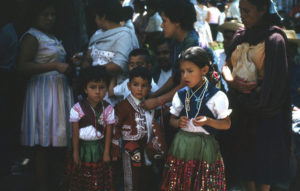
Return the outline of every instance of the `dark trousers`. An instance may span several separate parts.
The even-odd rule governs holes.
[[[209,24],[210,26],[212,35],[213,41],[215,41],[217,36],[218,30],[217,31],[218,24]]]

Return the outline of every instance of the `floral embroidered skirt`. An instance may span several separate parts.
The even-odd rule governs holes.
[[[104,142],[103,140],[97,140],[95,141],[80,141],[79,146],[79,150],[81,163],[80,167],[76,166],[73,161],[72,152],[67,155],[67,164],[65,172],[65,175],[63,179],[63,189],[61,190],[70,191],[109,191],[114,190],[112,184],[112,172],[111,167],[103,162]]]
[[[219,144],[212,135],[206,135],[202,133],[194,133],[179,131],[176,135],[171,146],[169,154],[166,163],[163,176],[162,190],[167,191],[179,190],[182,191],[195,191],[204,190],[221,191],[226,190],[225,171],[223,160],[219,148]]]

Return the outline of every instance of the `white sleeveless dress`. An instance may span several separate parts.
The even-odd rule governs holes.
[[[38,145],[46,147],[47,146],[54,146],[56,147],[67,146],[67,142],[70,132],[70,124],[68,120],[70,110],[73,104],[73,96],[71,88],[69,86],[66,76],[56,71],[51,71],[49,72],[43,73],[31,76],[30,80],[28,82],[25,96],[21,126],[21,144],[27,146],[34,146]],[[38,40],[39,46],[34,61],[39,64],[45,64],[51,62],[64,62],[66,54],[61,42],[53,36],[49,36],[42,32],[34,28],[30,28],[25,34],[29,34],[33,36]]]

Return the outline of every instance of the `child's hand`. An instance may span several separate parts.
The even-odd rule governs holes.
[[[114,156],[113,158],[112,156],[112,161],[117,161],[118,159],[118,157]]]
[[[189,120],[190,119],[185,116],[181,116],[178,120],[178,127],[180,128],[184,128],[188,125],[189,121]]]
[[[208,118],[205,116],[199,116],[197,117],[192,121],[195,126],[203,126],[207,124]]]
[[[76,166],[80,166],[81,165],[80,156],[79,158],[79,153],[77,152],[73,152],[73,160]]]
[[[109,153],[104,152],[103,159],[104,164],[105,163],[109,163],[111,161]]]

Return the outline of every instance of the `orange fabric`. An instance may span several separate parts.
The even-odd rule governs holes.
[[[263,79],[264,73],[264,69],[265,51],[265,42],[261,42],[263,43],[260,43],[255,46],[250,46],[250,47],[247,54],[248,60],[253,62],[257,70],[258,74],[258,79],[261,80]],[[235,49],[232,54],[231,59],[232,68],[233,67],[235,67],[237,63],[239,58],[238,59],[237,49]],[[246,44],[244,43],[243,43],[241,44]]]

